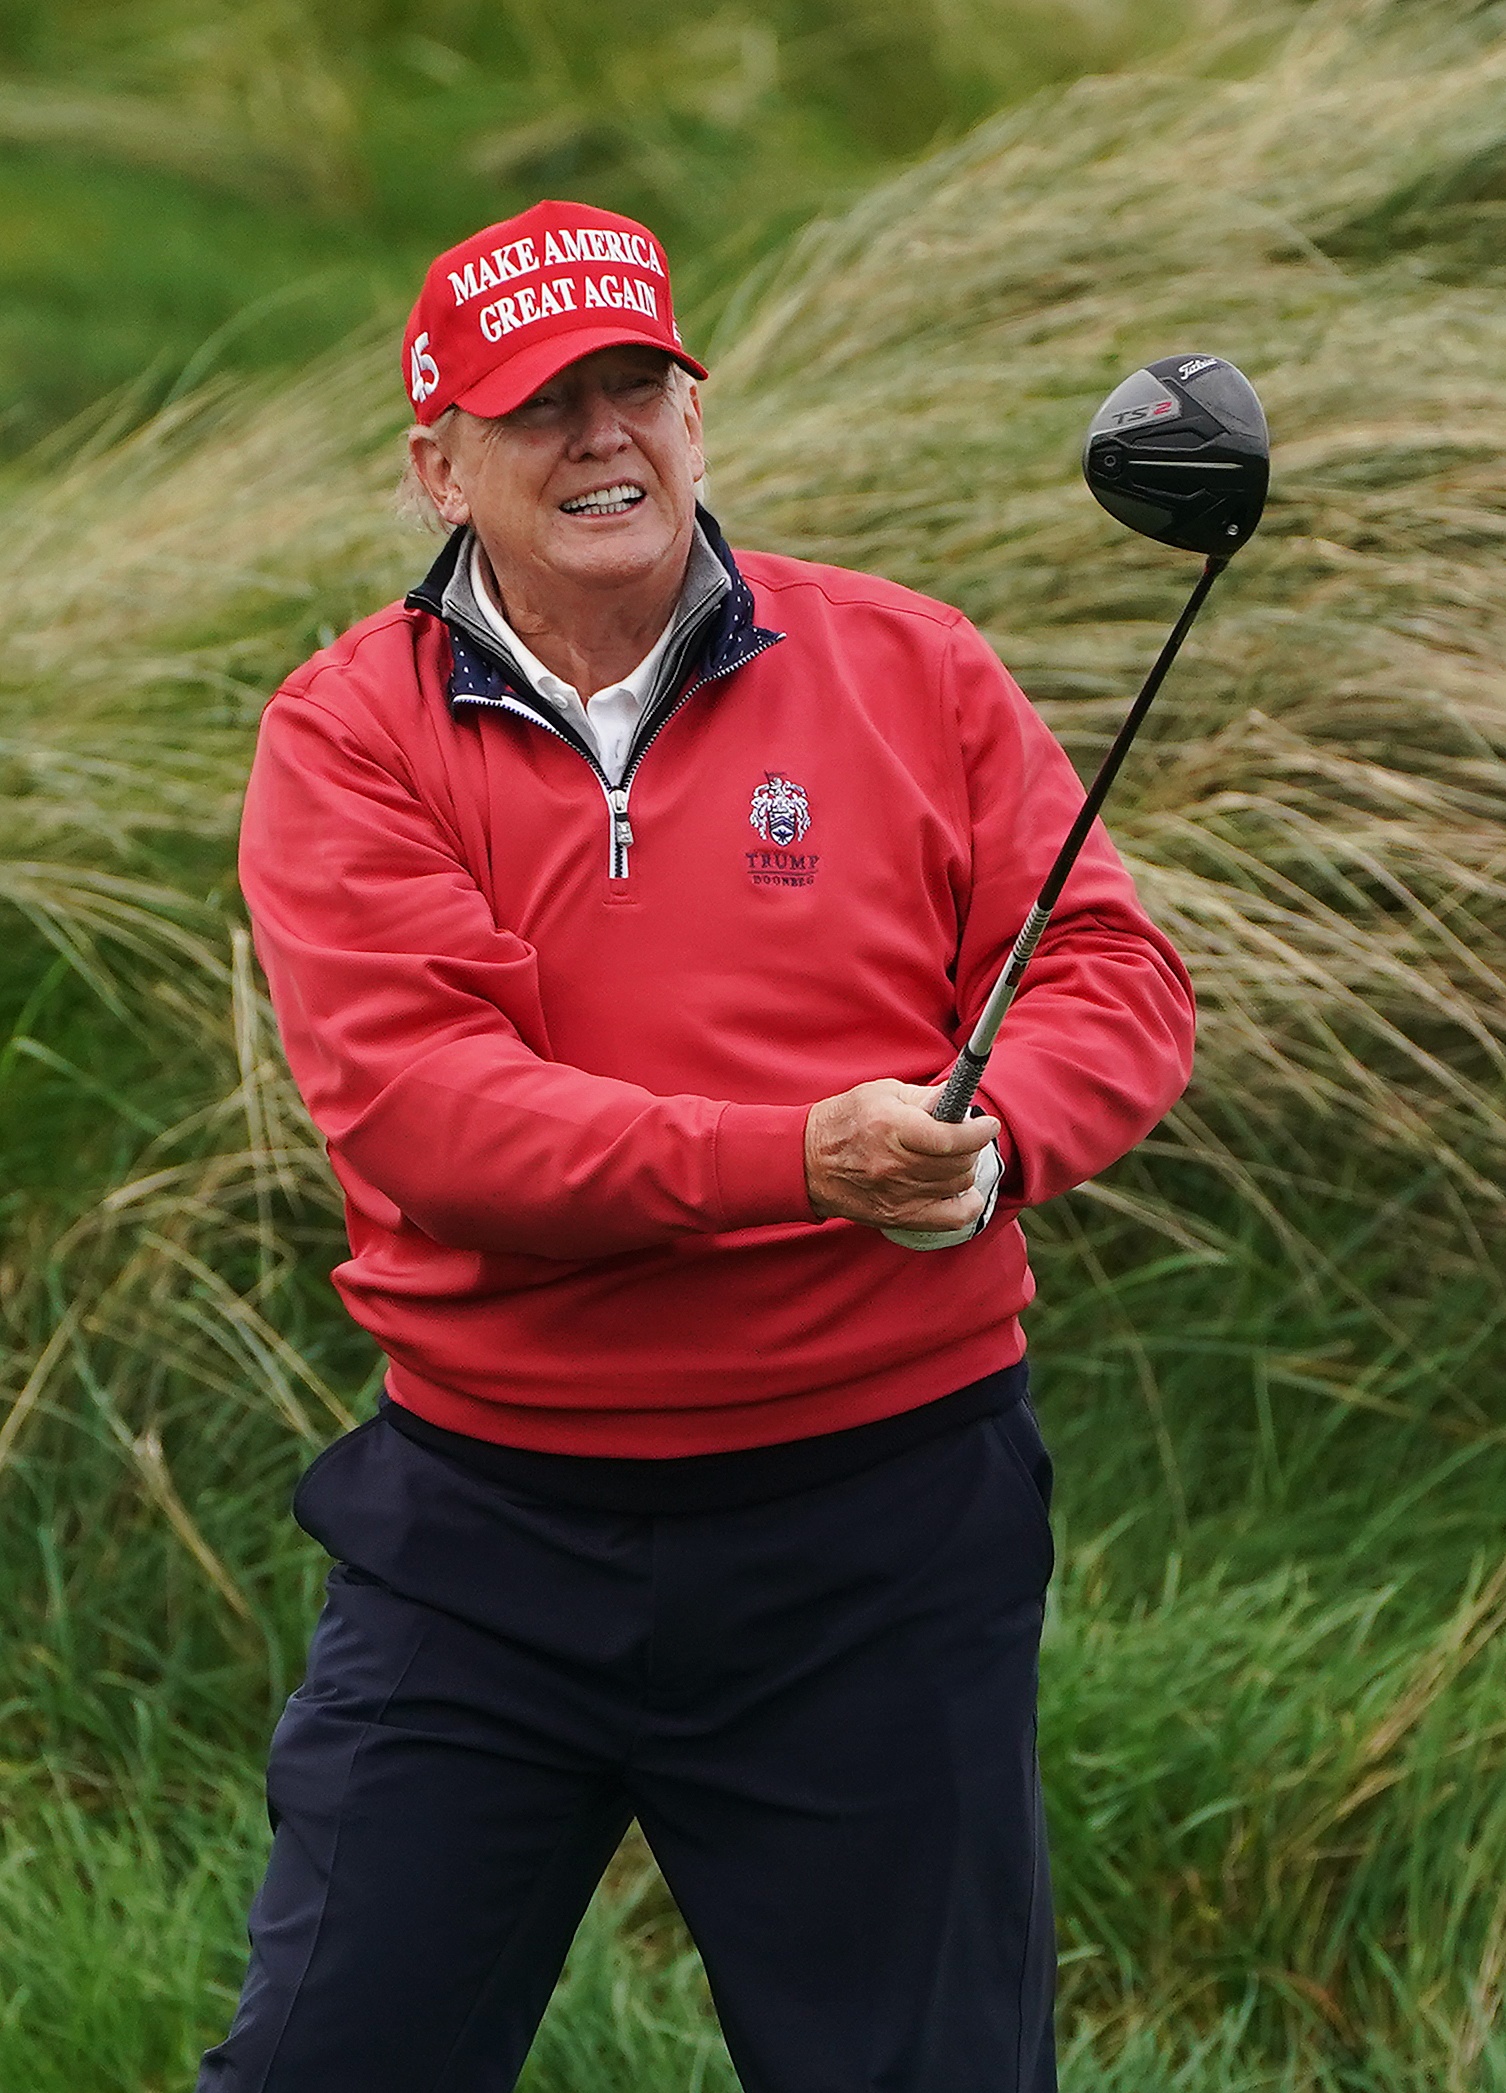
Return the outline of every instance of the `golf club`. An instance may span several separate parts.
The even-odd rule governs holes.
[[[1091,493],[1117,520],[1161,543],[1205,556],[1204,570],[1090,787],[966,1045],[962,1048],[933,1111],[936,1120],[957,1124],[966,1117],[1002,1022],[1084,843],[1142,722],[1217,576],[1257,528],[1269,485],[1269,435],[1255,390],[1234,365],[1209,354],[1166,357],[1132,374],[1109,395],[1090,423],[1082,465]],[[924,1246],[916,1231],[895,1231],[894,1239]]]

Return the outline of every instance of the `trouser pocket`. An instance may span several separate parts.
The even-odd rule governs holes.
[[[991,1420],[993,1433],[1022,1484],[1026,1503],[1047,1551],[1047,1578],[1054,1568],[1055,1553],[1049,1518],[1054,1482],[1054,1466],[1041,1434],[1035,1413],[1027,1398],[1023,1398]]]

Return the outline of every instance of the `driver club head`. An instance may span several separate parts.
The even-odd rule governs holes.
[[[1269,480],[1269,435],[1260,402],[1251,384],[1234,365],[1208,354],[1188,354],[1164,358],[1132,374],[1109,395],[1092,420],[1084,449],[1083,470],[1092,493],[1108,512],[1135,531],[1170,546],[1224,561],[1249,540],[1261,518]]]

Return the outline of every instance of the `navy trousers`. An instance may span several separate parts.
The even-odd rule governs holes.
[[[698,1945],[745,2093],[1051,2093],[1054,1947],[1034,1736],[1037,1649],[1051,1559],[1048,1462],[1026,1402],[852,1475],[741,1509],[650,1517],[575,1508],[503,1489],[373,1419],[320,1456],[299,1487],[298,1518],[337,1557],[305,1680],[276,1729],[268,1771],[274,1847],[251,1917],[252,1961],[231,2034],[203,2060],[198,2093],[511,2093],[583,1909],[629,1822],[636,1817]]]

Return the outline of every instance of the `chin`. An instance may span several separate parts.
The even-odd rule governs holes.
[[[665,560],[677,552],[680,535],[645,519],[646,527],[635,519],[624,519],[625,526],[602,531],[594,541],[573,543],[567,551],[561,565],[581,578],[608,584],[625,584],[653,576]]]

